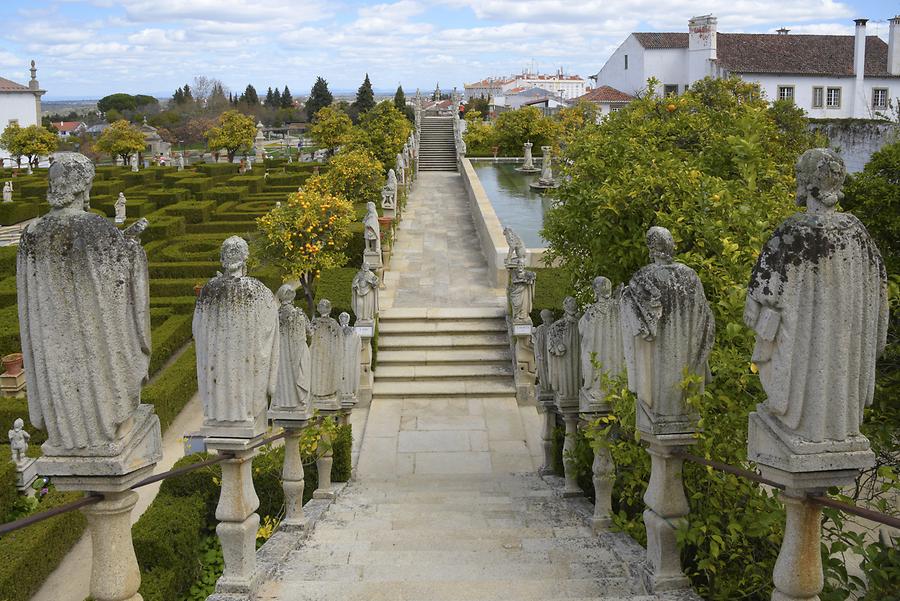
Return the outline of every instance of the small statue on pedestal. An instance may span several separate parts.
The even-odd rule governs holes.
[[[26,454],[31,436],[24,428],[24,422],[21,418],[17,418],[14,422],[13,429],[8,431],[8,437],[10,445],[11,455],[11,460],[18,465],[25,463],[28,459]]]
[[[340,409],[339,392],[342,374],[341,367],[341,358],[343,354],[342,334],[338,322],[330,317],[332,306],[330,301],[322,298],[317,305],[318,316],[313,319],[310,325],[311,335],[310,351],[312,360],[312,372],[311,376],[312,398],[314,408],[323,411],[336,411]]]
[[[350,315],[343,311],[339,316],[339,323],[341,330],[343,350],[341,364],[342,369],[340,390],[341,396],[341,407],[347,410],[351,409],[357,404],[360,381],[362,340],[354,327],[350,326]]]
[[[115,213],[115,223],[118,224],[124,223],[126,219],[126,205],[127,201],[124,193],[120,192],[114,205]]]
[[[352,284],[351,308],[356,318],[357,324],[374,324],[375,318],[378,312],[378,287],[381,281],[376,274],[372,272],[369,263],[364,261],[361,269],[354,277]]]
[[[308,320],[304,312],[292,304],[297,293],[290,284],[283,284],[275,296],[280,305],[279,312],[279,345],[280,353],[278,365],[278,380],[269,411],[270,418],[279,419],[308,420],[311,414],[310,396],[311,392],[311,356],[307,340]]]

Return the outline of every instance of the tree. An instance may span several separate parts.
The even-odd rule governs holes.
[[[176,90],[172,97],[172,102],[177,105],[184,105],[184,92],[180,87],[176,89]]]
[[[21,146],[18,142],[19,135],[22,129],[17,122],[10,122],[0,135],[0,148],[6,149],[9,154],[16,160],[17,166],[20,166],[21,158],[22,154],[21,150]]]
[[[258,95],[254,87],[250,84],[248,84],[244,92],[241,96],[241,100],[245,102],[249,105],[254,106],[259,104],[259,100]]]
[[[314,176],[307,181],[307,186],[348,200],[355,204],[364,204],[368,202],[378,202],[381,197],[381,189],[384,179],[384,166],[369,150],[362,148],[355,148],[348,150],[342,150],[332,158],[329,164],[330,169],[320,176]]]
[[[229,162],[233,162],[235,155],[240,148],[251,148],[256,134],[256,127],[252,118],[234,110],[229,110],[220,115],[217,126],[210,128],[205,134],[208,141],[208,147],[214,151],[222,148],[226,150]]]
[[[281,97],[281,93],[277,87],[273,92],[273,102],[272,106],[276,108],[280,107],[282,103]]]
[[[361,115],[367,111],[375,107],[374,92],[368,74],[366,74],[364,82],[362,83],[357,92],[356,99],[352,106],[357,115]]]
[[[316,80],[311,90],[310,95],[305,104],[306,112],[308,121],[312,121],[321,108],[331,105],[333,101],[333,97],[328,88],[327,81],[320,76]]]
[[[585,99],[581,99],[574,106],[561,108],[558,114],[563,137],[575,135],[586,125],[596,123],[598,115],[597,105]]]
[[[117,93],[101,98],[97,103],[98,110],[104,113],[114,110],[120,113],[129,113],[141,109],[145,109],[159,104],[156,98],[148,95],[132,95],[124,93]]]
[[[275,106],[273,95],[273,91],[270,85],[267,90],[265,101],[266,106],[271,107]]]
[[[206,101],[206,106],[207,110],[213,113],[224,110],[229,104],[225,89],[221,82],[214,81],[209,95]]]
[[[290,195],[286,201],[257,220],[258,227],[263,234],[261,242],[263,258],[281,267],[287,279],[300,280],[307,302],[309,313],[313,315],[316,278],[323,269],[340,267],[348,260],[344,252],[351,237],[350,227],[355,217],[353,206],[347,199],[305,186],[301,191]]]
[[[395,108],[402,113],[404,113],[406,108],[406,101],[404,92],[401,85],[399,85],[396,91],[393,99],[393,103]]]
[[[146,142],[143,134],[140,129],[124,119],[115,122],[105,129],[98,139],[95,146],[97,151],[111,155],[113,159],[117,157],[121,158],[124,164],[128,163],[131,155],[142,152],[146,147]]]
[[[291,93],[287,85],[286,85],[281,95],[281,108],[289,109],[293,109],[293,98]]]
[[[319,147],[327,149],[330,154],[334,155],[334,150],[348,141],[353,125],[349,117],[343,112],[331,107],[324,107],[317,112],[312,126],[309,131],[311,138]]]
[[[543,115],[539,109],[530,106],[502,113],[497,119],[494,126],[495,142],[504,156],[517,156],[521,153],[523,145],[526,141],[532,142],[536,148],[546,145],[552,145],[556,142],[558,135],[558,127],[556,122],[552,119]]]
[[[467,116],[470,112],[475,111],[479,112],[483,116],[489,115],[490,109],[490,105],[489,98],[486,98],[483,94],[478,97],[470,98],[468,102],[465,105],[465,113]]]
[[[57,134],[40,125],[32,125],[25,128],[21,129],[17,137],[17,141],[21,145],[19,154],[27,157],[29,162],[33,164],[36,157],[48,155],[55,151],[59,143],[59,139]]]
[[[190,103],[194,101],[194,97],[193,97],[191,89],[189,85],[185,84],[183,87],[183,95],[185,103]]]
[[[362,115],[358,128],[361,136],[357,136],[355,141],[360,143],[364,146],[387,168],[393,165],[397,154],[401,151],[411,132],[411,124],[399,110],[390,101],[383,101],[374,108]]]

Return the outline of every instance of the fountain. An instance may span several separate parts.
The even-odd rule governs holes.
[[[560,183],[553,178],[551,163],[551,146],[542,146],[542,164],[541,175],[537,182],[530,183],[530,188],[537,190],[545,190],[557,188]]]
[[[536,173],[542,170],[538,168],[534,165],[531,149],[533,145],[529,140],[524,145],[524,162],[522,166],[516,168],[516,171],[524,173]]]

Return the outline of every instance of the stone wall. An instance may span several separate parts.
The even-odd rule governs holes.
[[[848,172],[853,173],[861,171],[872,155],[886,145],[900,139],[900,127],[897,123],[847,119],[834,119],[830,120],[818,120],[810,123],[810,129],[821,132],[828,137],[830,147],[837,151],[844,159]]]

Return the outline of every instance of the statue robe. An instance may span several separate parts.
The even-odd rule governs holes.
[[[358,321],[373,322],[378,311],[376,290],[378,285],[378,279],[376,275],[370,271],[361,271],[356,274],[352,283],[352,287],[351,308]]]
[[[341,363],[341,381],[340,390],[342,399],[351,398],[355,405],[359,388],[361,367],[361,339],[352,326],[341,327],[343,353]]]
[[[343,354],[343,341],[340,327],[337,321],[330,317],[320,317],[311,320],[311,343],[310,347],[312,368],[311,377],[312,400],[315,409],[332,410],[339,409],[338,398],[342,373],[341,361]]]
[[[714,318],[705,297],[702,285],[696,273],[685,265],[675,262],[662,265],[650,264],[635,273],[624,292],[620,308],[623,341],[630,390],[636,393],[640,401],[651,409],[650,414],[664,418],[668,416],[676,417],[694,413],[686,406],[685,399],[691,392],[681,387],[685,368],[689,373],[701,376],[704,382],[709,379],[707,361],[714,341],[715,329]]]
[[[798,213],[781,224],[763,248],[751,276],[745,311],[745,322],[758,333],[753,355],[767,398],[764,409],[791,433],[806,441],[843,440],[858,434],[864,408],[873,401],[876,360],[885,347],[888,321],[887,279],[881,255],[865,228],[856,217],[848,213],[814,214]]]
[[[549,376],[550,382],[558,404],[560,400],[577,405],[581,383],[580,339],[577,317],[567,315],[550,326],[548,336]]]
[[[104,217],[79,210],[52,211],[27,227],[21,238],[17,258],[18,305],[21,341],[28,388],[29,421],[48,434],[45,454],[62,454],[60,451],[105,446],[117,440],[117,428],[130,417],[139,404],[141,384],[147,380],[151,346],[150,335],[148,270],[146,254],[138,241],[126,237]]]
[[[614,298],[602,299],[592,305],[587,309],[579,322],[579,331],[581,338],[581,368],[583,380],[583,390],[598,400],[602,400],[605,394],[602,382],[602,373],[612,378],[618,375],[624,370],[624,357],[618,301]],[[595,361],[599,366],[599,370],[594,367]]]
[[[548,348],[547,346],[548,340],[549,324],[543,324],[534,328],[532,335],[532,340],[534,352],[537,378],[540,392],[546,394],[553,393],[550,382]]]
[[[303,311],[290,304],[284,304],[279,309],[279,347],[280,351],[276,391],[272,399],[271,405],[273,409],[288,409],[297,411],[298,419],[310,414],[311,374],[311,355],[307,340],[308,319]]]
[[[370,250],[381,255],[380,225],[378,221],[378,217],[377,212],[370,212],[366,214],[363,222],[364,226],[364,237],[366,241],[366,250]]]
[[[530,321],[530,314],[533,308],[534,286],[535,276],[534,272],[527,271],[520,277],[515,270],[510,275],[510,281],[508,291],[509,300],[512,311],[512,316],[514,321]]]
[[[205,423],[236,422],[252,425],[267,408],[269,396],[275,393],[278,375],[279,351],[279,324],[278,305],[272,292],[256,278],[219,275],[208,282],[203,288],[197,300],[193,321],[193,333],[196,344],[199,395],[203,404]]]

